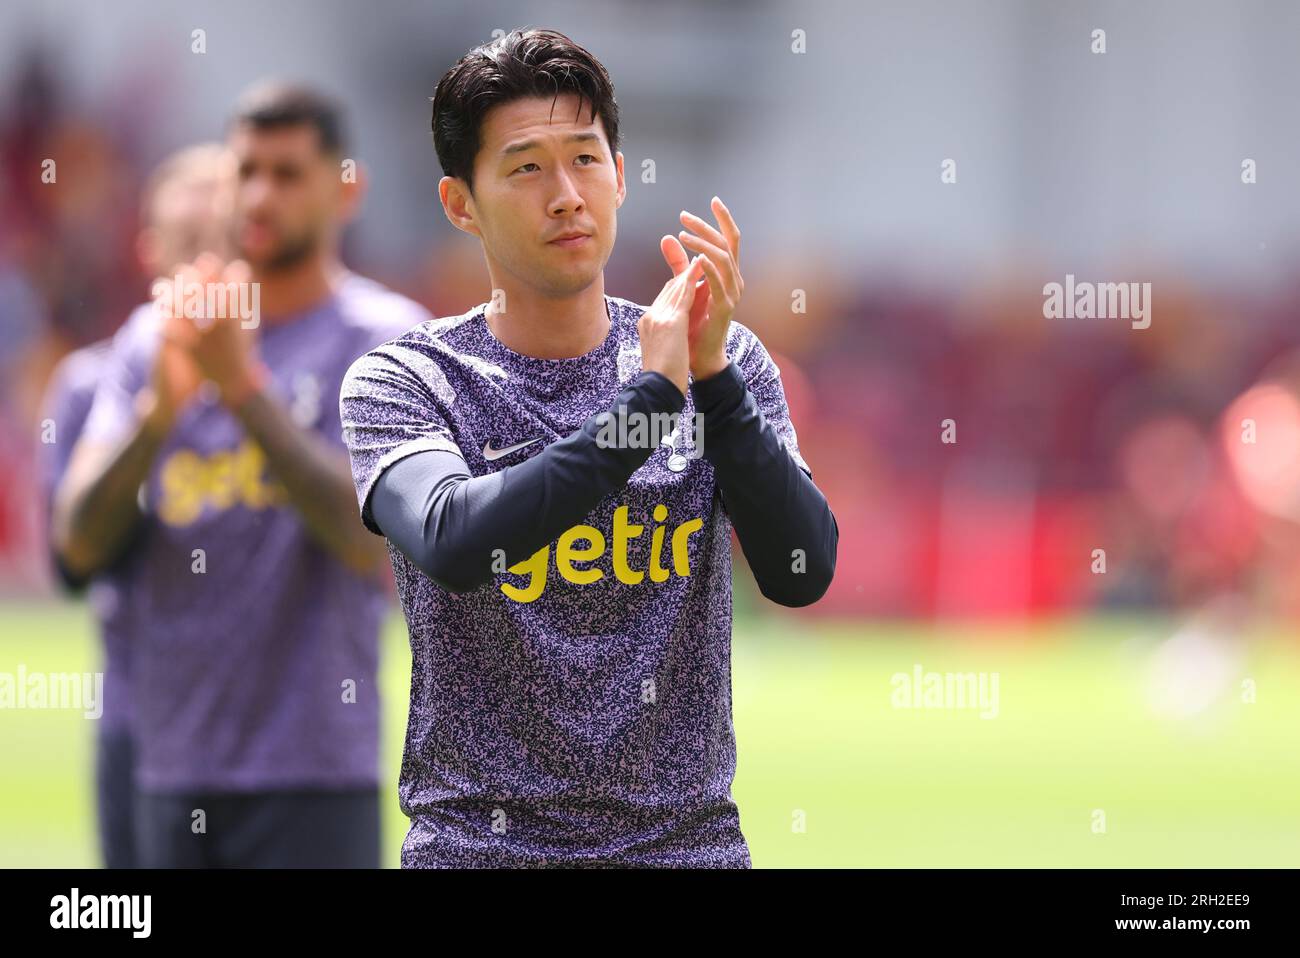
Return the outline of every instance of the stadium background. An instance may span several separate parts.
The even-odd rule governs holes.
[[[0,670],[91,670],[97,654],[85,605],[57,597],[48,574],[33,467],[39,399],[51,367],[65,351],[109,334],[148,290],[131,256],[139,186],[151,166],[177,146],[217,137],[236,94],[265,75],[311,80],[343,100],[372,189],[346,244],[348,264],[449,315],[488,298],[478,245],[450,228],[438,206],[427,97],[455,57],[501,28],[553,26],[587,46],[611,69],[622,111],[629,190],[606,291],[647,304],[666,277],[655,241],[717,192],[740,221],[747,291],[739,313],[779,359],[802,450],[837,515],[841,534],[837,578],[823,602],[797,613],[767,604],[738,569],[734,689],[739,758],[735,792],[756,865],[1293,865],[1300,857],[1297,615],[1300,609],[1300,404],[1293,384],[1262,390],[1300,343],[1300,221],[1297,33],[1300,9],[1286,3],[558,3],[54,2],[0,7]],[[91,724],[74,712],[0,710],[0,865],[92,865],[96,860],[90,784]],[[1141,331],[1122,320],[1045,320],[1042,287],[1069,274],[1093,282],[1152,282],[1153,324]],[[397,606],[384,638],[386,853],[392,864],[405,826],[395,796],[410,661]],[[999,674],[999,711],[895,708],[891,676],[923,671]],[[40,183],[40,160],[59,157],[58,188]],[[1240,443],[1242,417],[1259,421],[1258,443]],[[945,418],[956,420],[957,443],[939,441]],[[957,183],[940,182],[943,160],[956,160]],[[1258,182],[1242,183],[1244,159],[1256,161]],[[205,31],[206,53],[191,52],[192,30]],[[807,313],[792,312],[793,290],[806,291]],[[1106,53],[1091,52],[1096,28],[1106,30]]]

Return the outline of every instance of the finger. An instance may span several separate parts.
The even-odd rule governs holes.
[[[164,318],[172,316],[172,310],[178,299],[182,308],[182,314],[177,318],[185,322],[190,322],[183,311],[186,296],[190,289],[190,284],[200,281],[200,275],[192,264],[185,263],[174,267],[173,275],[155,284],[153,291],[161,303]]]
[[[700,217],[687,211],[681,211],[680,218],[685,225],[708,241],[722,248],[727,248],[727,240],[716,228]]]
[[[716,302],[731,304],[733,300],[726,292],[722,275],[715,264],[707,259],[702,260],[704,271],[707,277],[710,293]]]
[[[251,272],[251,268],[246,261],[240,259],[233,261],[225,267],[222,276],[223,282],[233,282],[242,284],[251,282],[252,277]]]
[[[215,281],[219,278],[224,264],[220,258],[211,252],[203,252],[195,259],[193,266],[199,274],[199,282],[206,283]]]
[[[174,271],[175,276],[180,278],[182,293],[186,292],[188,286],[192,283],[202,282],[202,274],[194,263],[183,263],[176,267]]]
[[[255,322],[250,326],[245,326],[244,318],[240,312],[240,307],[243,301],[244,289],[252,283],[251,266],[241,258],[228,263],[223,272],[221,281],[234,291],[235,301],[231,302],[227,315],[231,323],[251,332],[256,337],[260,332],[260,322]]]
[[[712,299],[711,288],[706,276],[700,283],[689,312],[688,332],[694,336],[703,325],[707,317]]]
[[[653,307],[669,306],[675,301],[675,297],[682,280],[683,274],[686,270],[676,274],[664,284],[654,302]]]
[[[741,233],[734,218],[729,210],[719,197],[713,196],[712,207],[727,241],[727,245],[738,268]]]
[[[192,321],[184,317],[167,317],[161,325],[159,332],[163,341],[187,349],[197,334],[196,327]]]
[[[701,265],[702,257],[697,256],[690,261],[686,269],[675,278],[674,283],[675,287],[672,301],[675,308],[680,309],[689,309],[694,299],[698,278],[701,272]]]
[[[739,299],[739,285],[738,274],[729,251],[692,234],[683,231],[681,235],[683,244],[692,249],[697,250],[717,267],[724,278],[728,292],[728,299]]]
[[[688,265],[689,256],[677,238],[669,234],[661,238],[660,244],[662,253],[669,267],[674,275],[680,274]]]

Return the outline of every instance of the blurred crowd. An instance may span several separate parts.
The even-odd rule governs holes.
[[[955,296],[917,288],[865,268],[859,276],[832,270],[818,249],[805,249],[776,261],[741,263],[748,281],[738,318],[756,331],[780,365],[800,445],[837,517],[841,534],[837,577],[815,615],[939,616],[1020,615],[1082,608],[1191,609],[1232,593],[1271,613],[1300,614],[1300,602],[1288,587],[1300,565],[1300,393],[1290,352],[1300,345],[1295,321],[1300,288],[1266,298],[1247,289],[1207,289],[1173,264],[1153,280],[1153,322],[1139,331],[1123,321],[1044,319],[1041,276],[1009,250],[1005,270]],[[134,247],[147,160],[134,151],[142,111],[82,110],[65,101],[51,72],[34,59],[17,71],[0,107],[0,457],[0,592],[12,595],[51,585],[33,467],[41,395],[54,364],[68,351],[110,335],[149,289]],[[411,264],[372,262],[355,242],[346,247],[352,268],[380,279],[441,315],[460,313],[490,296],[481,255],[471,240],[459,236],[434,240]],[[606,275],[607,292],[647,304],[664,280],[658,273],[629,271],[617,254]]]

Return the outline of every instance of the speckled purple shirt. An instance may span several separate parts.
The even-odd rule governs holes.
[[[413,668],[409,718],[399,790],[402,809],[413,820],[401,853],[403,867],[463,867],[604,864],[662,866],[749,867],[752,862],[730,791],[736,767],[730,681],[731,595],[730,522],[721,506],[711,464],[694,457],[680,473],[666,467],[670,450],[660,446],[621,489],[605,497],[583,522],[601,531],[605,549],[572,567],[595,580],[579,585],[558,573],[556,542],[548,550],[544,589],[532,602],[510,598],[501,586],[526,587],[530,576],[502,572],[493,582],[458,596],[437,586],[390,543],[389,549],[411,638]],[[584,356],[556,361],[523,356],[502,345],[488,329],[483,308],[421,325],[356,361],[344,380],[339,404],[364,523],[377,533],[367,502],[378,476],[394,461],[424,450],[458,451],[475,477],[521,462],[612,405],[621,388],[642,370],[637,320],[646,307],[607,295],[611,326],[604,344]],[[752,331],[735,322],[726,345],[762,409],[802,468],[777,368]],[[616,508],[643,531],[627,541],[627,566],[614,573]],[[696,518],[703,529],[686,537],[687,574],[672,560],[672,530]],[[663,581],[623,582],[649,570],[661,527]],[[500,449],[537,438],[542,441],[488,462],[483,446]],[[689,394],[682,418],[695,415]],[[577,539],[593,551],[600,540]]]
[[[42,416],[55,424],[54,442],[39,445],[42,483],[48,518],[56,489],[66,472],[74,446],[85,425],[112,342],[105,340],[67,354],[52,373],[43,402]],[[131,708],[128,680],[130,657],[129,627],[123,597],[123,583],[129,575],[130,558],[126,557],[114,567],[94,577],[88,584],[87,599],[97,624],[103,648],[103,669],[104,679],[101,730],[123,731],[129,727]]]
[[[137,785],[146,792],[253,792],[301,788],[336,789],[375,786],[379,780],[378,634],[389,603],[382,580],[359,577],[312,536],[242,424],[208,391],[183,411],[158,454],[144,487],[145,526],[121,593],[131,625],[130,689],[137,746]],[[349,366],[359,355],[430,318],[425,309],[371,281],[353,275],[337,294],[312,309],[259,330],[259,353],[273,375],[269,388],[298,424],[341,448],[342,440],[335,395]],[[115,337],[84,433],[101,442],[116,442],[134,426],[133,398],[148,379],[158,340],[157,319],[148,303],[137,310]]]

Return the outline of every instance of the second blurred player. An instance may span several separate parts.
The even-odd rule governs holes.
[[[379,860],[377,637],[386,611],[386,551],[349,516],[353,493],[335,397],[351,360],[430,317],[419,305],[345,271],[337,256],[341,231],[359,207],[362,183],[341,174],[346,148],[339,109],[311,89],[273,84],[254,90],[240,104],[230,130],[234,244],[260,297],[259,326],[248,330],[235,317],[206,322],[162,317],[152,305],[141,307],[116,337],[86,427],[55,502],[55,547],[72,575],[92,574],[131,550],[132,566],[124,597],[131,617],[132,695],[137,730],[136,823],[141,864],[150,867],[377,867]],[[222,263],[219,253],[184,271],[191,279]]]

